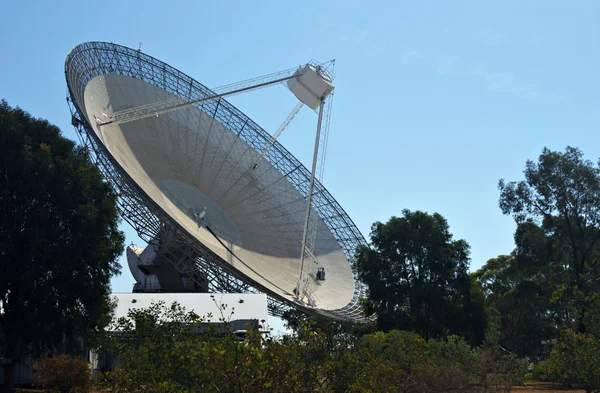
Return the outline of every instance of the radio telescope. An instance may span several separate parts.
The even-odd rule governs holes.
[[[367,244],[355,224],[321,183],[331,109],[333,86],[332,62],[307,64],[211,90],[180,71],[140,51],[111,43],[91,42],[75,46],[67,56],[65,70],[73,125],[106,179],[116,192],[122,216],[148,245],[145,249],[128,247],[128,261],[138,285],[149,277],[159,278],[154,283],[163,291],[189,290],[215,292],[262,292],[267,294],[270,314],[280,315],[290,307],[312,315],[340,320],[358,321],[365,318],[359,305],[359,298],[364,296],[365,288],[352,271],[356,246]],[[297,97],[299,103],[272,136],[226,100],[227,96],[282,84]],[[307,169],[276,140],[303,105],[317,112],[317,128],[312,170]]]

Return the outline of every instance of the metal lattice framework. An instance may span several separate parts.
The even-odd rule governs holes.
[[[334,310],[320,310],[287,300],[235,269],[192,236],[154,202],[114,159],[96,135],[85,112],[77,103],[83,103],[85,88],[93,78],[103,75],[121,75],[136,78],[156,86],[176,96],[188,101],[214,95],[214,92],[180,71],[140,51],[111,43],[91,42],[76,46],[67,56],[65,70],[69,93],[67,99],[71,108],[72,122],[91,157],[117,194],[119,207],[123,217],[138,233],[141,238],[147,242],[158,239],[163,249],[163,256],[171,261],[179,271],[201,284],[208,282],[209,292],[267,292],[269,310],[274,315],[282,315],[289,307],[297,308],[312,315],[343,320],[361,320],[365,318],[358,300],[365,295],[365,286],[355,277],[354,294],[352,299],[345,307]],[[271,143],[263,158],[281,173],[303,197],[307,199],[310,171],[278,142],[273,143],[273,137],[223,98],[199,102],[196,107],[228,127],[257,152],[261,152]],[[354,262],[356,246],[367,244],[359,230],[339,204],[320,182],[316,181],[313,194],[318,202],[313,207],[338,242],[351,266]]]

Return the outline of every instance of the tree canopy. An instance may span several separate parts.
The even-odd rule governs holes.
[[[564,152],[556,152],[545,148],[537,161],[527,161],[524,173],[526,180],[509,182],[500,179],[499,188],[501,193],[499,203],[503,213],[513,215],[518,225],[515,237],[516,246],[515,257],[520,269],[542,288],[552,289],[547,298],[552,306],[549,310],[559,326],[576,328],[582,334],[588,330],[590,313],[597,303],[596,299],[600,286],[600,166],[583,158],[583,153],[578,149],[568,146]]]
[[[27,354],[38,354],[54,350],[66,351],[73,349],[109,322],[110,300],[110,278],[119,272],[118,257],[122,251],[124,236],[118,229],[118,216],[115,194],[103,180],[99,170],[91,163],[85,150],[62,136],[59,129],[44,120],[34,118],[19,108],[11,108],[5,100],[0,105],[0,272],[0,357],[4,359],[5,387],[10,389],[15,364]]]
[[[371,237],[372,247],[360,247],[357,251],[356,269],[360,278],[368,287],[368,296],[364,304],[368,314],[374,313],[377,317],[379,328],[385,331],[396,329],[415,331],[426,339],[444,337],[449,334],[460,334],[478,343],[483,340],[485,328],[485,316],[482,297],[472,298],[472,282],[468,273],[469,263],[469,244],[463,240],[454,240],[446,220],[439,214],[429,214],[419,211],[403,210],[403,217],[393,217],[386,223],[377,222],[372,226]]]
[[[567,147],[563,153],[544,149],[537,161],[527,161],[524,172],[525,180],[509,182],[499,181],[500,196],[499,203],[503,213],[514,216],[517,226],[514,236],[516,249],[509,255],[503,255],[491,259],[473,275],[481,284],[484,289],[489,314],[501,335],[500,342],[508,350],[520,355],[540,359],[548,355],[549,348],[544,345],[558,338],[562,329],[573,329],[583,333],[600,333],[597,327],[600,320],[600,240],[600,167],[592,162],[583,158],[583,153],[579,149]]]
[[[543,341],[552,339],[557,333],[552,317],[548,313],[549,297],[547,288],[543,287],[533,274],[528,274],[520,268],[514,255],[502,255],[491,259],[472,275],[482,284],[486,298],[486,304],[489,314],[491,329],[497,329],[500,336],[497,341],[508,351],[523,356],[539,358],[544,350]]]

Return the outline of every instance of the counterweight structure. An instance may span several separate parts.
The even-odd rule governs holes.
[[[320,117],[327,123],[332,96],[323,95],[315,101],[301,96],[308,86],[301,81],[302,67],[266,75],[265,80],[211,90],[176,69],[141,52],[110,43],[93,42],[78,45],[68,55],[65,66],[73,124],[100,169],[119,196],[118,202],[123,217],[153,249],[153,258],[172,265],[199,288],[212,292],[262,292],[268,295],[270,312],[277,316],[292,307],[316,316],[355,321],[365,319],[358,302],[364,296],[365,288],[352,271],[356,247],[367,243],[350,218],[321,183],[325,149],[316,150],[312,173],[269,134],[225,100],[225,96],[285,81],[303,104],[318,110]],[[298,105],[276,134],[281,133],[298,109]],[[317,131],[316,146],[326,146],[326,132],[322,141]],[[311,63],[306,66],[318,71],[322,65]]]

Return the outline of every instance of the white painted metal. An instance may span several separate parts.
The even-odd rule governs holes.
[[[303,285],[303,279],[306,284],[308,282],[304,276],[304,267],[308,249],[308,255],[314,255],[314,244],[307,243],[310,220],[312,215],[316,215],[316,212],[311,212],[314,187],[315,174],[316,174],[321,131],[324,107],[325,107],[325,102],[322,98],[320,106],[316,134],[312,166],[310,182],[308,192],[305,220],[302,239],[300,263],[297,286],[295,292],[298,296],[298,299],[302,302],[306,293],[306,285]],[[318,263],[316,259],[313,263]],[[313,216],[313,220],[317,218]]]
[[[321,101],[325,99],[334,90],[334,86],[328,76],[324,74],[320,66],[313,66],[308,64],[303,67],[299,68],[295,73],[287,82],[288,87],[297,98],[306,105],[314,110],[320,107]]]
[[[299,111],[305,104],[299,101],[297,104],[275,133],[273,135],[270,143],[261,151],[260,156],[256,162],[250,167],[255,170],[258,163],[264,156],[268,151],[276,142],[278,138],[289,125],[293,119]]]
[[[160,285],[156,276],[152,275],[147,275],[138,267],[141,265],[151,265],[155,259],[157,246],[151,243],[147,247],[143,248],[133,244],[127,247],[126,254],[129,268],[137,284],[146,289],[155,291],[160,290]]]
[[[325,165],[330,124],[332,105],[334,95],[332,93],[328,98],[324,107],[323,120],[319,143],[317,161],[315,168],[315,176],[318,181],[323,184],[324,171]],[[311,250],[314,249],[314,245],[316,240],[317,224],[319,218],[313,216],[309,225],[307,241]],[[323,203],[321,191],[320,189],[319,191],[313,192],[312,201],[312,206],[317,206]]]
[[[248,172],[248,168],[260,158],[260,152],[255,150],[228,127],[226,118],[216,120],[200,108],[189,106],[176,111],[170,111],[159,117],[151,116],[132,122],[99,126],[91,120],[92,128],[109,153],[128,175],[159,208],[176,220],[180,227],[237,270],[284,298],[294,301],[301,258],[301,249],[307,204],[305,198],[285,177],[291,174],[281,173],[266,159],[254,170]],[[325,310],[334,310],[346,306],[354,296],[354,278],[346,257],[338,242],[324,222],[312,210],[311,215],[318,219],[314,251],[315,258],[326,271],[327,279],[310,288],[310,305]],[[136,78],[119,75],[105,75],[96,77],[87,83],[81,107],[89,120],[94,118],[94,114],[105,113],[109,116],[116,111],[174,99],[175,96],[156,86]],[[205,220],[214,232],[216,237],[197,223],[194,213],[202,212],[206,206]],[[328,123],[324,115],[322,127]]]
[[[115,112],[110,115],[102,112],[100,116],[96,115],[96,122],[100,125],[104,125],[113,123],[120,124],[143,119],[148,117],[161,115],[168,112],[181,109],[195,105],[205,101],[217,99],[230,96],[274,85],[286,81],[292,77],[301,77],[303,73],[294,68],[254,78],[219,87],[213,90],[214,94],[196,99],[191,97],[187,100],[180,98],[175,98],[152,103]]]

